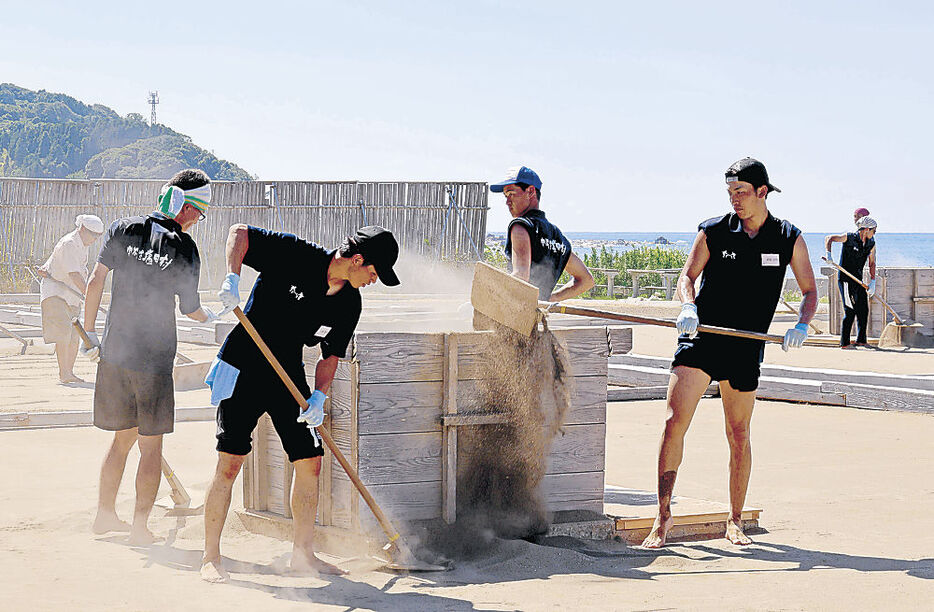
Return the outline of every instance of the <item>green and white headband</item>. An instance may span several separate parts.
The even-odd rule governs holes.
[[[159,197],[159,211],[170,218],[174,218],[181,210],[185,203],[190,204],[202,213],[206,213],[210,205],[212,194],[211,184],[207,184],[200,187],[189,190],[184,190],[179,187],[167,185],[163,186],[162,190]]]

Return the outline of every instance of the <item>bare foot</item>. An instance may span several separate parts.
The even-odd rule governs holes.
[[[331,575],[345,575],[349,572],[331,564],[326,562],[318,558],[314,553],[308,554],[298,551],[293,550],[292,558],[290,564],[290,572],[316,576],[320,574]]]
[[[64,384],[75,383],[85,383],[86,381],[82,379],[72,373],[68,374],[60,375],[60,382]]]
[[[667,534],[673,526],[673,518],[669,515],[666,519],[662,520],[660,516],[657,516],[654,523],[650,534],[646,537],[641,546],[648,549],[657,549],[665,546]]]
[[[99,511],[92,526],[92,533],[99,535],[114,531],[119,532],[128,532],[132,529],[128,523],[119,519],[116,514]]]
[[[740,521],[730,518],[727,522],[725,536],[727,540],[736,545],[744,546],[747,545],[752,544],[752,540],[743,532]]]
[[[212,560],[204,560],[200,572],[202,580],[211,583],[224,583],[228,582],[230,578],[229,574],[223,567],[220,558]]]
[[[154,535],[146,527],[140,528],[136,528],[134,525],[128,538],[128,544],[135,546],[148,546],[158,541],[161,541],[163,538]]]

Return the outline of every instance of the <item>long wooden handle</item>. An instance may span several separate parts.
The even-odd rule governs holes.
[[[81,339],[85,349],[90,349],[95,346],[92,342],[89,336],[86,331],[81,324],[77,317],[72,319],[72,324],[75,328]]]
[[[548,305],[547,311],[568,314],[602,318],[654,325],[672,328],[676,328],[676,322],[671,320],[624,314],[582,307],[568,306],[559,303],[555,304],[546,302],[540,302],[541,306]],[[698,325],[696,331],[783,344],[784,340],[783,336],[771,334],[706,325]],[[816,346],[823,346],[823,343],[811,343],[805,340],[805,344]]]
[[[391,542],[398,540],[400,535],[380,508],[375,500],[368,491],[356,472],[337,447],[326,428],[319,426],[317,430],[332,453],[351,480],[375,516]],[[273,354],[256,329],[238,305],[232,310],[236,316],[302,409],[307,409],[308,405],[306,400]]]
[[[191,503],[191,498],[178,478],[163,456],[161,459],[161,466],[162,472],[170,486],[172,490],[170,497],[177,506],[187,506]]]
[[[855,281],[867,291],[869,287],[854,275],[825,256],[822,256],[821,259],[839,271],[842,272]],[[903,325],[903,322],[893,308],[880,296],[876,294],[873,294],[872,298],[878,300],[892,315],[897,325]]]

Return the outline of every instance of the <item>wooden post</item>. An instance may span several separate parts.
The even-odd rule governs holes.
[[[442,429],[442,519],[450,525],[456,521],[457,458],[457,427],[443,422]],[[456,333],[445,333],[444,338],[442,396],[442,415],[457,415],[457,404],[456,400],[458,373],[458,337]]]
[[[268,509],[267,499],[268,495],[268,470],[266,434],[265,415],[262,415],[253,434],[253,447],[251,455],[253,462],[253,497],[255,510],[264,511]]]
[[[605,274],[607,278],[607,297],[611,299],[615,298],[615,278],[618,274],[618,271],[610,270],[605,270]]]
[[[332,454],[326,444],[324,446],[324,454],[322,458],[322,464],[319,481],[318,524],[328,526],[332,525],[332,468],[331,470]],[[331,432],[331,399],[329,395],[325,405],[325,419],[323,425]]]
[[[358,410],[360,390],[360,362],[353,358],[350,364],[350,391],[351,429],[351,450],[349,463],[354,470],[359,470],[359,415]],[[355,488],[351,492],[351,506],[352,526],[353,530],[359,532],[361,529],[359,511],[360,492]]]

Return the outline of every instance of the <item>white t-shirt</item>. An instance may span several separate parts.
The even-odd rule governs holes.
[[[78,273],[86,282],[88,273],[87,266],[89,251],[89,247],[85,246],[79,234],[80,229],[76,229],[59,240],[50,256],[43,266],[52,278],[78,290],[83,293],[84,287],[76,288],[69,275],[73,272]],[[80,306],[80,298],[57,282],[43,278],[40,284],[40,300],[43,301],[50,297],[59,297],[65,300],[70,306]]]

